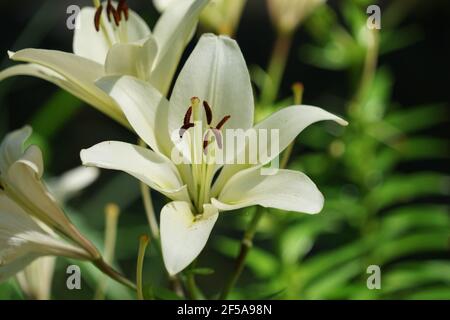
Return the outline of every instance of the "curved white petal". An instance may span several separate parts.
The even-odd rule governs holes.
[[[192,38],[197,24],[199,15],[209,0],[179,0],[176,4],[172,5],[165,11],[157,22],[154,29],[154,35],[158,44],[158,54],[155,62],[155,66],[150,81],[156,88],[166,95],[169,89],[180,59],[186,46]]]
[[[3,193],[0,194],[0,282],[20,271],[37,257],[47,255],[59,255],[68,257],[84,259],[89,255],[82,249],[69,244],[53,235],[45,231],[18,205]]]
[[[32,128],[29,126],[24,126],[23,128],[19,129],[7,134],[0,145],[0,173],[5,175],[11,165],[22,157],[23,153],[24,145],[25,141],[31,136],[32,132]]]
[[[114,99],[121,108],[127,119],[136,132],[153,150],[162,152],[169,156],[172,144],[168,135],[167,122],[167,113],[169,108],[169,104],[166,98],[161,95],[157,90],[147,83],[132,77],[125,76],[123,77],[106,77],[99,80],[96,84]]]
[[[227,115],[232,115],[224,127],[232,129],[247,129],[251,127],[253,122],[254,103],[250,79],[246,64],[239,47],[235,41],[227,37],[219,37],[210,34],[203,35],[182,70],[177,80],[170,100],[171,106],[169,114],[172,123],[177,123],[178,127],[169,128],[176,131],[182,124],[184,115],[189,106],[191,97],[196,96],[208,102],[213,112],[213,124],[217,125],[219,121]]]
[[[239,172],[230,179],[221,192],[217,200],[212,198],[212,204],[220,210],[233,210],[249,206],[257,205],[289,211],[302,212],[312,214],[320,212],[324,204],[324,200],[323,196],[314,183],[304,174],[300,172],[288,170],[280,170],[274,175],[261,175],[260,168],[256,167]]]
[[[49,75],[54,78],[55,73],[64,80],[57,80],[57,85],[63,84],[62,88],[66,90],[69,85],[72,93],[96,107],[101,111],[120,122],[126,124],[124,117],[121,111],[110,97],[97,87],[95,85],[95,81],[104,75],[104,70],[103,66],[90,60],[72,54],[59,51],[38,49],[25,49],[14,53],[10,53],[11,60],[34,63],[49,69],[54,73]],[[31,70],[30,75],[35,76],[35,72],[46,72],[42,69],[40,70]],[[49,77],[43,75],[41,78]]]
[[[23,76],[33,76],[48,81],[68,92],[107,115],[127,127],[130,127],[124,116],[111,99],[102,99],[93,92],[83,89],[78,83],[71,81],[49,68],[33,63],[28,63],[26,64],[22,64],[10,67],[0,72],[0,81],[10,77],[22,75]]]
[[[107,56],[109,48],[118,42],[112,25],[113,21],[109,22],[106,16],[106,5],[104,2],[101,18],[102,24],[104,28],[97,32],[94,25],[94,18],[96,9],[92,7],[86,7],[82,9],[77,17],[76,23],[77,27],[74,32],[73,45],[73,50],[76,55],[92,60],[103,65]],[[126,22],[127,36],[128,43],[143,39],[151,34],[150,29],[142,18],[134,12],[130,10],[129,20]]]
[[[214,225],[218,217],[218,210],[214,207],[210,205],[204,205],[204,211],[202,215],[198,217],[194,216],[188,203],[180,201],[175,201],[164,206],[161,212],[161,241],[164,263],[169,274],[173,275],[181,271],[185,268],[198,256],[205,246]]]
[[[113,45],[108,52],[105,64],[105,72],[109,75],[130,75],[145,81],[149,80],[153,65],[158,51],[156,41],[153,36],[147,38],[137,42],[124,44],[120,43]]]
[[[49,189],[58,201],[63,202],[68,200],[82,190],[90,185],[99,177],[100,171],[98,168],[88,167],[84,167],[80,166],[64,173],[64,174],[56,178],[49,180],[48,185]]]
[[[318,107],[303,105],[293,106],[284,108],[270,116],[251,129],[257,133],[261,130],[267,132],[267,137],[272,136],[272,130],[277,130],[278,134],[274,135],[279,137],[278,141],[278,148],[275,144],[272,149],[272,140],[268,139],[264,141],[259,141],[259,135],[257,134],[258,139],[255,145],[256,151],[252,149],[249,151],[249,147],[247,144],[246,152],[255,152],[257,153],[258,165],[266,164],[274,159],[306,128],[310,125],[319,121],[332,120],[343,126],[349,125],[346,121],[339,117],[325,110]],[[229,178],[239,171],[251,166],[251,164],[242,164],[244,165],[233,164],[224,166],[224,167],[219,177],[214,186],[213,193],[215,196],[224,185]],[[248,160],[248,155],[243,158]],[[233,163],[237,163],[236,159]]]
[[[80,156],[84,166],[96,166],[102,168],[123,171],[131,175],[145,183],[154,189],[174,199],[184,200],[188,199],[187,192],[183,184],[176,168],[167,158],[151,150],[131,144],[115,141],[109,141],[100,143],[90,148],[81,151]]]

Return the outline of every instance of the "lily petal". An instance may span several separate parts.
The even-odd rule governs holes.
[[[3,193],[0,193],[0,214],[1,218],[0,223],[0,282],[20,271],[35,259],[41,256],[50,255],[59,255],[72,258],[87,259],[89,255],[82,249],[69,244],[53,235],[45,231],[19,206],[12,200]]]
[[[32,132],[32,128],[29,126],[24,126],[23,128],[14,131],[8,134],[4,139],[0,146],[0,173],[6,173],[11,165],[22,157],[23,153],[23,147],[25,142],[30,136]]]
[[[193,37],[201,11],[210,0],[182,0],[177,3],[169,7],[161,16],[155,26],[154,31],[154,35],[158,44],[158,54],[156,59],[155,66],[150,81],[159,91],[166,95],[170,87],[174,75],[180,59],[186,46]]]
[[[134,43],[128,43],[124,44],[120,43],[112,46],[108,53],[105,64],[105,72],[109,75],[127,75],[136,77],[145,81],[149,80],[153,65],[158,51],[156,41],[152,35],[150,37]]]
[[[59,51],[38,49],[26,49],[13,53],[9,53],[12,60],[32,63],[37,64],[51,70],[53,74],[47,74],[38,77],[46,79],[48,78],[55,79],[55,73],[61,78],[52,82],[60,86],[64,89],[67,89],[75,95],[85,101],[91,104],[99,110],[123,124],[127,125],[124,115],[111,98],[101,90],[95,86],[95,81],[104,75],[104,70],[103,66],[90,60],[72,54]],[[19,70],[30,75],[35,76],[37,72],[45,73],[45,69],[38,70],[29,68],[31,70]],[[10,72],[10,75],[16,75]]]
[[[194,216],[188,203],[187,202],[175,201],[164,206],[161,212],[161,241],[164,263],[170,275],[173,275],[181,271],[185,268],[198,256],[205,246],[214,225],[218,217],[218,210],[211,205],[204,205],[203,209],[203,214],[199,217]]]
[[[279,130],[278,148],[273,153],[270,138],[267,142],[261,143],[257,142],[258,150],[258,161],[264,159],[263,163],[258,163],[258,165],[263,165],[268,163],[274,159],[306,128],[310,125],[319,121],[330,120],[334,121],[343,126],[348,125],[347,121],[325,110],[318,107],[304,105],[292,106],[284,108],[270,116],[266,119],[256,125],[252,130],[265,130],[270,137],[271,130]],[[239,171],[252,166],[251,164],[231,164],[224,167],[213,188],[213,195],[216,195],[226,182],[230,178]]]
[[[96,84],[114,99],[121,108],[127,119],[136,132],[146,143],[150,147],[156,151],[165,151],[166,156],[170,154],[172,144],[168,135],[167,122],[167,113],[169,108],[169,104],[166,98],[154,88],[150,84],[129,76],[117,77],[103,77]]]
[[[100,170],[96,168],[80,166],[64,173],[64,174],[58,177],[53,178],[48,182],[48,186],[51,192],[55,197],[59,201],[62,203],[68,200],[79,193],[79,192],[93,183],[97,179],[100,174]]]
[[[92,7],[86,7],[81,10],[77,17],[76,23],[77,27],[74,33],[73,46],[73,50],[76,55],[92,60],[103,65],[104,63],[110,47],[117,43],[114,30],[111,24],[106,17],[106,5],[104,5],[101,17],[103,23],[104,31],[103,29],[98,32],[95,30],[94,19],[96,9]],[[128,42],[132,42],[140,40],[149,36],[151,32],[144,20],[137,15],[134,11],[130,10],[129,13],[129,19],[126,23],[127,35]]]
[[[244,59],[237,43],[230,38],[208,34],[202,36],[181,72],[176,83],[170,100],[171,106],[169,117],[173,123],[178,123],[178,127],[170,128],[171,132],[178,129],[183,122],[183,118],[189,105],[191,97],[196,96],[208,102],[212,110],[213,122],[217,123],[226,116],[232,115],[226,124],[226,128],[247,129],[251,127],[253,122],[254,102],[249,74]]]
[[[186,189],[182,182],[177,170],[173,163],[163,156],[151,150],[127,143],[115,141],[109,141],[100,143],[90,148],[81,151],[80,156],[84,166],[96,166],[102,168],[123,171],[131,175],[150,186],[152,188],[164,194],[173,199],[182,200],[189,199],[187,193]]]
[[[280,170],[274,175],[261,175],[260,168],[256,167],[239,172],[230,179],[221,192],[218,199],[212,199],[212,204],[220,210],[233,210],[255,205],[259,205],[266,207],[275,208],[288,211],[302,212],[312,214],[320,212],[324,204],[324,200],[323,196],[314,183],[304,174],[298,171],[284,170]]]

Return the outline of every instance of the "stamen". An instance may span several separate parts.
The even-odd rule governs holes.
[[[192,107],[193,106],[189,107],[184,117],[184,119],[183,124],[186,125],[190,123],[190,119],[192,114]]]
[[[121,16],[123,12],[126,21],[128,21],[129,17],[129,8],[127,2],[126,4],[126,0],[119,0],[119,4],[118,5],[117,10],[119,14],[119,16]]]
[[[113,7],[111,11],[112,12],[116,26],[118,27],[120,23],[121,19],[120,15],[117,10],[116,11]]]
[[[108,0],[106,11],[107,13],[107,18],[110,23],[111,21],[111,16],[112,12],[114,9],[113,4],[112,6],[111,0]]]
[[[100,30],[100,22],[101,16],[103,9],[102,5],[100,5],[97,9],[95,13],[94,19],[94,23],[96,31],[99,32]]]
[[[183,138],[184,133],[190,128],[194,127],[194,124],[192,123],[186,123],[188,124],[184,124],[180,129],[179,132],[180,138]]]
[[[203,101],[203,105],[205,110],[207,120],[207,124],[210,125],[211,125],[212,119],[212,111],[210,106],[207,101]]]
[[[216,127],[217,130],[221,130],[221,129],[224,125],[230,118],[232,116],[228,115],[224,117],[219,123]]]

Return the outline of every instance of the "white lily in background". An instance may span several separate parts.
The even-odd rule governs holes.
[[[22,271],[16,275],[19,285],[23,292],[30,298],[38,300],[49,300],[51,296],[51,290],[56,260],[56,256],[46,256],[38,258],[32,262]],[[77,167],[56,178],[52,178],[49,182],[49,188],[51,192],[60,203],[67,201],[96,180],[99,175],[99,170],[95,168]],[[39,226],[50,234],[55,235],[50,228],[46,227],[43,223]]]
[[[31,128],[27,126],[7,135],[0,146],[0,276],[2,280],[16,273],[37,258],[49,255],[62,256],[94,261],[102,259],[97,249],[86,239],[80,233],[63,212],[53,197],[48,191],[41,179],[43,174],[43,161],[40,149],[33,145],[23,150],[24,143],[31,134]],[[64,241],[53,232],[56,231],[71,242]]]
[[[17,203],[9,197],[2,191],[0,191],[0,282],[1,282],[16,274],[37,258],[50,255],[61,256],[85,260],[90,259],[90,254],[80,246],[71,244],[63,240],[50,231],[45,230],[46,228],[41,227],[42,223],[37,221]]]
[[[200,22],[212,31],[216,32],[220,34],[232,36],[235,32],[244,8],[246,0],[212,0],[204,9],[200,17]],[[183,0],[153,0],[154,5],[160,13],[164,11],[169,7]]]
[[[136,132],[152,150],[128,143],[113,141],[104,142],[82,151],[80,155],[84,165],[125,171],[173,200],[162,208],[160,220],[162,249],[165,267],[171,275],[181,271],[197,257],[205,245],[220,211],[232,210],[255,205],[312,214],[317,213],[322,209],[324,198],[314,183],[304,173],[288,170],[278,170],[277,175],[260,175],[260,167],[279,155],[274,153],[261,164],[226,164],[215,181],[214,177],[221,166],[214,161],[214,156],[221,144],[211,139],[205,148],[203,132],[211,127],[214,133],[226,129],[240,129],[247,130],[253,128],[254,102],[250,78],[246,64],[237,43],[228,37],[209,35],[203,35],[177,78],[170,102],[149,84],[132,77],[107,77],[97,82],[118,104]],[[347,124],[344,120],[320,108],[302,105],[285,108],[256,125],[255,129],[279,129],[279,153],[283,151],[305,127],[317,121],[332,120],[342,125]],[[175,164],[171,157],[174,144],[171,133],[180,131],[193,155],[200,155],[200,161],[192,164]],[[224,134],[222,148],[228,143]]]
[[[285,33],[289,33],[294,31],[302,22],[305,19],[320,5],[326,2],[326,0],[268,0],[269,11],[274,24],[280,32]]]
[[[121,0],[118,4],[109,1],[96,8],[91,7],[83,8],[77,18],[77,24],[79,28],[75,30],[73,45],[74,54],[54,50],[32,49],[24,49],[15,53],[9,52],[10,58],[15,61],[27,62],[28,64],[17,65],[0,72],[0,81],[11,76],[22,75],[28,75],[38,77],[53,83],[91,105],[114,119],[127,126],[128,124],[120,109],[108,95],[95,86],[95,81],[106,75],[132,75],[150,83],[161,92],[166,95],[184,49],[193,36],[200,12],[209,0],[183,0],[164,12],[156,24],[153,33],[144,21],[134,12],[129,10],[125,2]]]

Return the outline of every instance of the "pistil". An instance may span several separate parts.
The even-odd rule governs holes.
[[[191,193],[194,195],[193,203],[196,208],[198,213],[201,214],[203,210],[203,204],[209,201],[211,185],[216,166],[215,159],[217,150],[213,147],[214,143],[221,150],[223,146],[223,141],[221,130],[230,118],[230,115],[223,117],[215,127],[212,126],[213,118],[213,114],[212,109],[207,101],[203,101],[201,109],[200,104],[200,99],[194,96],[191,100],[191,105],[187,110],[183,119],[183,124],[180,129],[180,138],[182,138],[187,130],[193,128],[192,135],[189,135],[191,151],[191,166],[194,188]],[[205,126],[202,118],[206,117],[206,124]]]

